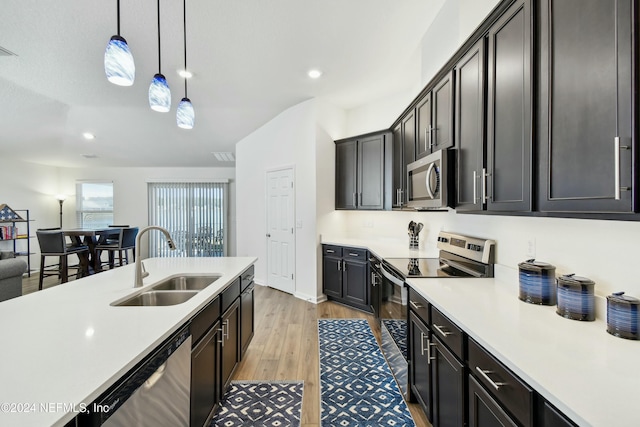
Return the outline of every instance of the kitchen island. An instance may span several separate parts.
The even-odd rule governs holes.
[[[144,279],[144,288],[134,288],[134,265],[132,264],[0,303],[0,335],[3,343],[0,359],[0,426],[63,426],[118,380],[173,333],[186,323],[257,260],[253,257],[231,258],[154,258],[143,260],[149,276]],[[220,276],[216,281],[185,302],[173,306],[151,307],[118,307],[110,304],[149,288],[168,277],[177,274],[215,274]]]

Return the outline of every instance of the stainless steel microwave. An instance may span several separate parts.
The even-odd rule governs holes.
[[[412,163],[407,166],[407,206],[412,207],[418,210],[439,209],[445,208],[449,205],[451,168],[453,164],[453,152],[444,149],[432,153]]]

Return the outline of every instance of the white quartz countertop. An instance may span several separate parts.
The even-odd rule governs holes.
[[[409,279],[407,283],[540,394],[580,426],[614,427],[639,426],[640,418],[635,411],[640,405],[640,342],[614,337],[606,332],[606,311],[597,309],[598,317],[593,323],[565,319],[555,314],[556,307],[527,304],[518,299],[518,280],[516,271],[498,275],[500,279],[438,278]],[[437,248],[422,248],[418,251],[408,250],[408,240],[395,239],[355,239],[338,237],[322,239],[322,243],[365,248],[382,258],[403,257],[438,257]],[[497,265],[496,270],[511,270]]]
[[[56,426],[63,425],[77,415],[81,403],[89,404],[130,369],[184,324],[246,269],[257,260],[252,257],[230,258],[155,258],[143,260],[150,275],[144,279],[144,288],[133,288],[134,265],[132,264],[0,303],[0,336],[3,344],[0,351],[0,426]],[[166,307],[114,307],[111,303],[150,287],[165,278],[177,274],[221,274],[219,279],[184,303]]]

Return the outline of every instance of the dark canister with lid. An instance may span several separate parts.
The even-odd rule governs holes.
[[[594,291],[595,283],[589,279],[571,274],[558,277],[557,282],[557,314],[568,319],[584,321],[595,321],[595,302]]]
[[[624,292],[617,292],[607,296],[607,332],[615,336],[628,339],[636,340],[640,340],[640,318],[639,314],[640,304],[640,300],[630,296],[624,295]]]
[[[555,305],[557,296],[555,274],[555,266],[544,262],[535,261],[533,258],[519,264],[519,299],[528,303],[544,305]]]

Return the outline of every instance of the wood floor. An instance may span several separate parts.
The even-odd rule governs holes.
[[[376,338],[380,344],[380,328],[372,315],[332,302],[325,302],[316,305],[296,298],[288,294],[264,286],[256,286],[254,295],[255,305],[255,331],[253,339],[243,359],[234,372],[232,380],[303,380],[304,385],[301,427],[319,427],[320,413],[319,353],[317,320],[324,318],[366,318]],[[409,407],[417,427],[432,427],[419,405],[409,403]],[[38,291],[38,277],[37,272],[30,277],[23,279],[23,294]],[[44,288],[57,285],[56,278],[51,277],[44,280]]]
[[[243,360],[236,369],[232,380],[304,380],[304,388],[302,412],[302,427],[319,427],[320,413],[319,355],[317,319],[325,318],[366,318],[380,344],[380,327],[372,316],[360,311],[332,302],[325,302],[317,305],[295,298],[288,294],[264,286],[255,286],[255,335]],[[408,404],[417,427],[429,427],[429,423],[420,407],[416,404]]]

